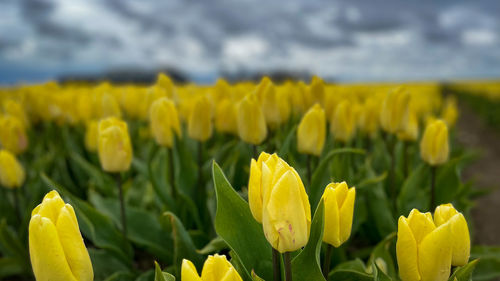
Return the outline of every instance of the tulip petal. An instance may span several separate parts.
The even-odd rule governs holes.
[[[32,215],[37,214],[43,217],[50,219],[54,224],[56,223],[61,209],[65,204],[64,202],[57,192],[54,190],[46,194],[42,202],[38,207],[33,210]]]
[[[230,267],[225,276],[220,280],[222,281],[242,281],[242,279],[236,270],[232,267]]]
[[[198,274],[196,269],[192,262],[188,260],[184,259],[183,259],[182,263],[181,272],[181,280],[184,281],[202,281],[202,280]]]
[[[415,209],[413,209],[408,217],[408,223],[411,229],[417,243],[418,245],[424,238],[424,237],[435,229],[435,226],[430,213],[422,213]]]
[[[470,253],[470,237],[468,228],[467,223],[462,213],[458,213],[449,220],[450,225],[451,229],[452,241],[452,266],[463,266],[467,264],[469,259]]]
[[[418,247],[418,264],[421,277],[421,281],[447,281],[450,275],[452,254],[451,249],[450,235],[451,235],[449,224],[445,224],[440,226],[426,236],[422,241]]]
[[[232,266],[227,260],[225,256],[216,254],[214,256],[209,256],[205,262],[202,270],[201,279],[204,281],[218,281],[223,279],[227,272]]]
[[[339,239],[341,244],[348,240],[350,236],[351,232],[353,217],[355,198],[356,191],[354,187],[349,190],[340,210],[339,217],[339,225],[340,233]]]
[[[261,168],[258,167],[258,163],[252,158],[250,168],[250,174],[248,188],[248,197],[250,209],[254,218],[260,223],[262,222],[262,204],[263,200],[262,191],[262,175]]]
[[[334,187],[335,184],[332,183],[327,186],[323,195],[323,198],[325,206],[325,229],[323,239],[323,241],[338,248],[341,245],[339,237],[340,237],[340,231],[339,226],[340,222],[336,191]]]
[[[397,236],[396,249],[397,259],[399,267],[399,275],[403,281],[419,281],[420,277],[418,265],[418,256],[417,243],[409,226],[408,221],[405,217],[401,216],[398,221],[398,232]]]

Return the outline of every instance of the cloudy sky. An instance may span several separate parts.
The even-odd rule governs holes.
[[[117,67],[155,68],[169,66],[177,67],[197,81],[212,81],[222,72],[245,71],[268,71],[285,69],[305,71],[325,77],[344,80],[414,80],[434,78],[487,77],[500,77],[500,0],[345,0],[341,1],[301,0],[95,0],[0,0],[0,83],[10,83],[22,81],[38,81],[56,77],[62,73],[93,73]]]

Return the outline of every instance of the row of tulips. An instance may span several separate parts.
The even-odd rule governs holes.
[[[466,219],[450,202],[467,212],[470,205],[463,203],[473,196],[471,188],[462,184],[457,172],[468,157],[450,149],[449,133],[458,118],[456,100],[450,96],[443,99],[438,84],[426,83],[405,85],[383,84],[332,85],[315,76],[309,85],[302,82],[274,83],[266,77],[256,84],[245,82],[232,85],[221,79],[214,86],[177,85],[161,73],[153,86],[116,86],[106,83],[95,86],[79,84],[61,85],[54,83],[17,87],[0,91],[3,108],[0,137],[0,181],[13,195],[5,193],[1,208],[18,213],[17,223],[22,237],[23,209],[40,200],[39,196],[51,189],[37,208],[29,216],[29,249],[33,271],[37,280],[94,280],[94,270],[98,280],[147,280],[155,275],[155,280],[237,280],[387,280],[449,280],[452,266],[457,267],[450,278],[468,279],[477,261],[469,263],[470,239]],[[166,273],[158,269],[140,274],[140,265],[151,258],[167,265]],[[103,276],[99,263],[124,265],[119,271]],[[16,220],[5,213],[0,233],[10,231]],[[367,265],[357,259],[349,261],[346,257],[366,257],[362,249],[367,247],[373,251]],[[212,159],[222,164],[213,166],[213,185],[205,170],[207,161]],[[392,256],[396,257],[400,274],[395,274]],[[78,224],[91,247],[87,251]],[[132,257],[145,251],[152,257]],[[413,210],[435,210],[434,215]],[[397,232],[397,242],[393,243],[392,231]],[[345,245],[353,234],[354,240],[349,247]],[[201,261],[210,253],[204,264],[200,275]],[[65,205],[60,193],[72,203]],[[235,186],[231,187],[222,170]]]

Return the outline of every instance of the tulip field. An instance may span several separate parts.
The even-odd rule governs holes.
[[[470,213],[480,196],[487,196],[471,181],[463,180],[462,171],[478,157],[472,150],[458,142],[456,123],[460,115],[458,104],[463,101],[481,113],[486,122],[498,127],[500,119],[496,106],[500,100],[500,83],[483,81],[455,82],[444,85],[432,82],[332,84],[314,76],[311,81],[276,82],[264,76],[260,81],[231,83],[221,78],[214,85],[176,84],[166,74],[159,74],[154,85],[70,82],[0,87],[0,280],[75,281],[173,281],[292,281],[341,280],[378,281],[439,281],[494,280],[500,277],[500,247],[476,245],[474,223]]]

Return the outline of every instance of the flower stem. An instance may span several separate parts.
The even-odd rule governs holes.
[[[409,142],[405,141],[403,143],[403,156],[404,172],[404,176],[405,180],[408,176],[409,174]]]
[[[253,144],[252,145],[253,158],[257,160],[258,158],[258,156],[257,145]]]
[[[115,176],[116,185],[117,185],[119,192],[120,206],[122,229],[123,236],[126,238],[127,236],[127,230],[126,215],[124,197],[122,183],[122,181],[120,173],[116,173]]]
[[[431,166],[431,188],[430,207],[430,211],[434,210],[436,207],[435,194],[435,190],[436,172],[436,166]]]
[[[333,250],[333,246],[329,244],[327,244],[326,252],[325,254],[325,258],[323,266],[323,276],[324,276],[326,280],[328,280],[328,276],[330,269],[331,258]]]
[[[311,165],[311,158],[312,156],[308,154],[306,154],[306,158],[307,172],[307,176],[309,187],[310,189],[311,187],[312,172]]]
[[[13,192],[14,206],[16,214],[16,216],[20,224],[22,222],[22,218],[20,205],[19,200],[19,195],[18,188],[15,188],[12,190]]]
[[[285,280],[288,281],[292,281],[292,276],[291,259],[291,254],[290,252],[286,252],[283,254],[284,258],[285,274]]]
[[[273,280],[276,281],[281,281],[281,267],[280,254],[276,249],[272,248],[272,252],[273,270]]]
[[[389,146],[390,152],[391,163],[390,170],[390,195],[393,207],[394,212],[397,213],[397,205],[396,201],[397,195],[395,179],[395,168],[396,157],[395,153],[396,145],[396,140],[397,139],[393,138],[389,140],[390,142],[390,148]]]
[[[168,152],[167,150],[168,156],[168,162],[169,160],[168,167],[169,171],[168,172],[170,182],[172,193],[173,200],[177,198],[177,188],[175,182],[175,172],[173,154],[173,148],[168,148]]]

